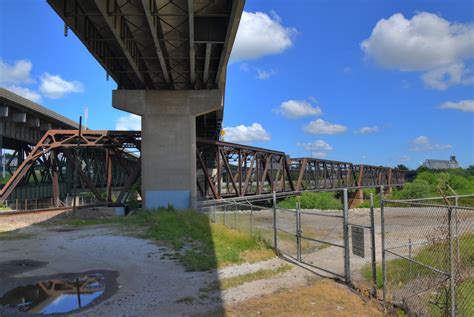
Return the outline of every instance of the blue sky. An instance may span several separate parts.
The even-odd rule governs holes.
[[[284,151],[293,156],[314,156],[337,160],[393,166],[401,163],[415,168],[426,158],[446,158],[455,154],[463,167],[474,163],[474,4],[470,1],[316,1],[278,1],[262,0],[247,2],[232,61],[228,68],[224,119],[225,139]],[[89,127],[96,129],[134,128],[139,120],[111,107],[111,90],[117,88],[112,79],[107,82],[105,72],[71,31],[68,37],[63,36],[63,23],[45,1],[23,0],[5,0],[0,2],[0,85],[23,94],[56,111],[76,120],[83,114],[85,105],[89,108]]]

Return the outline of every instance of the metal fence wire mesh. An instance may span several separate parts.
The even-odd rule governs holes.
[[[327,210],[323,211],[313,210],[303,210],[299,211],[300,219],[300,244],[301,256],[300,261],[303,263],[343,279],[345,278],[345,263],[344,258],[345,254],[344,239],[344,225],[343,209],[339,210]]]
[[[381,264],[382,257],[380,237],[381,236],[380,217],[380,208],[375,208],[373,202],[373,194],[370,194],[370,208],[350,208],[348,212],[349,238],[350,263],[351,281],[358,289],[363,291],[368,295],[376,296],[377,289],[376,280],[381,280],[381,276],[377,276],[377,272],[376,267],[377,263]]]
[[[273,246],[273,212],[271,207],[265,207],[256,205],[246,202],[237,202],[228,200],[230,201],[208,202],[198,205],[198,209],[208,215],[212,222],[219,224],[222,224],[230,228],[244,232],[259,237],[269,244]]]
[[[384,237],[384,294],[385,300],[400,306],[411,313],[422,316],[474,316],[474,208],[447,205],[448,202],[441,199],[430,199],[413,201],[395,201],[385,200],[383,213]]]

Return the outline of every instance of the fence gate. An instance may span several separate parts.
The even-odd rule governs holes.
[[[306,266],[325,272],[331,277],[339,278],[346,281],[350,281],[350,266],[348,218],[347,189],[342,192],[345,201],[344,206],[341,210],[323,211],[319,212],[315,211],[301,211],[299,204],[298,202],[295,210],[280,208],[276,206],[276,199],[274,196],[274,247],[280,253]]]

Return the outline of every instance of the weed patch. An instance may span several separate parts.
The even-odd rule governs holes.
[[[15,240],[25,240],[33,238],[36,235],[29,233],[22,233],[14,231],[9,232],[9,231],[5,232],[0,232],[0,241]]]

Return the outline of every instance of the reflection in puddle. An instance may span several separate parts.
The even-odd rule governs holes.
[[[0,299],[0,305],[10,307],[22,312],[42,314],[61,313],[69,312],[89,305],[92,301],[104,293],[105,287],[105,281],[102,274],[96,273],[79,276],[75,280],[61,279],[53,279],[15,288],[4,294]]]

